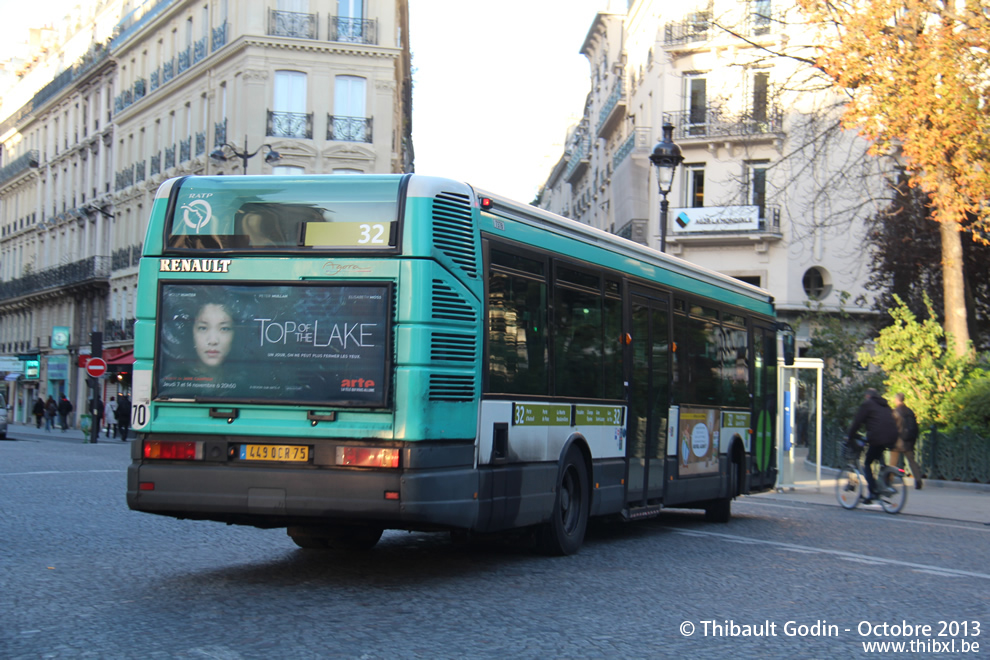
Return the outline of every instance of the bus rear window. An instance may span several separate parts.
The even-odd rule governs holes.
[[[389,354],[391,286],[387,283],[242,285],[182,282],[161,284],[155,374],[155,397],[159,400],[187,400],[228,403],[241,402],[339,405],[384,407],[386,400]]]
[[[231,250],[326,249],[338,251],[394,251],[397,244],[400,188],[402,177],[394,175],[370,176],[340,175],[332,177],[243,176],[239,177],[188,177],[179,182],[174,191],[167,224],[166,245],[168,249],[189,250]]]

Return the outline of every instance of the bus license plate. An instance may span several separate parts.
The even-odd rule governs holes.
[[[309,458],[308,446],[280,445],[247,444],[240,446],[240,452],[239,459],[244,460],[272,461],[289,462],[307,462]]]

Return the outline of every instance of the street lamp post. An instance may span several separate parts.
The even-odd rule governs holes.
[[[683,160],[680,147],[674,143],[672,139],[673,125],[666,121],[662,127],[663,133],[662,140],[655,146],[649,158],[652,164],[657,168],[659,191],[661,195],[660,220],[660,251],[665,253],[668,219],[668,204],[667,195],[671,189],[675,171]]]
[[[229,143],[225,143],[216,147],[210,154],[210,158],[221,163],[229,158],[224,151],[225,148],[230,150],[235,158],[241,158],[243,165],[242,174],[247,174],[247,170],[248,160],[258,154],[262,148],[268,147],[268,151],[265,155],[265,161],[270,164],[274,164],[281,159],[281,155],[268,143],[263,144],[259,148],[252,152],[248,152],[247,137],[245,134],[244,145],[244,150],[240,151],[235,147]]]

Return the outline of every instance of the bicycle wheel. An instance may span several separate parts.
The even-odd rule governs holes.
[[[852,465],[847,465],[839,471],[836,480],[836,495],[838,503],[845,509],[854,509],[861,501],[865,485],[865,481],[856,467]]]
[[[886,467],[880,471],[881,484],[886,484],[889,490],[893,491],[881,495],[880,500],[881,505],[884,511],[891,514],[899,513],[903,508],[906,503],[907,497],[907,489],[904,482],[904,471],[898,468]]]

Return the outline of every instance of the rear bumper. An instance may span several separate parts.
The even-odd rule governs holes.
[[[473,466],[473,445],[423,445],[404,447],[401,469],[367,469],[338,467],[316,459],[313,464],[302,466],[271,464],[251,465],[223,460],[227,452],[206,452],[219,460],[189,461],[152,461],[141,458],[140,447],[135,447],[127,478],[127,504],[133,510],[188,519],[210,520],[261,527],[332,524],[336,522],[363,522],[395,529],[475,529],[479,514],[479,474]],[[313,452],[320,457],[328,452]]]

